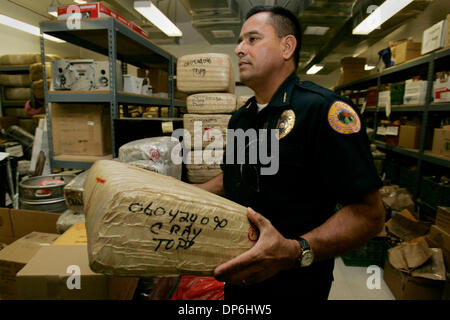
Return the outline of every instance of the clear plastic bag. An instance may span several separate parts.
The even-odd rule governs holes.
[[[174,164],[171,157],[172,151],[175,146],[179,144],[178,140],[169,136],[164,136],[160,137],[155,137],[133,141],[124,145],[119,148],[119,161],[144,169],[176,178],[181,180],[182,169],[181,164]]]

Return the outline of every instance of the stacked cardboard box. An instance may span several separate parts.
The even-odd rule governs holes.
[[[438,128],[434,129],[434,132],[432,148],[432,153],[442,156],[450,158],[450,126],[448,125],[441,128]]]
[[[342,85],[369,76],[371,72],[364,69],[367,62],[366,58],[360,58],[346,57],[341,60],[341,75],[339,80],[338,85]]]
[[[434,84],[434,102],[442,103],[443,102],[450,102],[450,71],[445,71],[447,72],[440,72],[436,73],[436,80]]]
[[[8,245],[7,247],[0,251],[0,299],[17,299],[16,275],[29,261],[40,248],[50,244],[59,236],[56,234],[33,232]]]
[[[389,44],[392,55],[395,65],[398,65],[403,63],[421,56],[421,51],[422,43],[416,43],[409,39],[407,40],[391,41]]]
[[[76,299],[89,300],[93,299],[98,300],[112,299],[117,300],[126,300],[132,298],[138,282],[137,278],[126,278],[109,277],[94,272],[90,269],[88,257],[86,229],[84,224],[76,224],[57,239],[58,235],[50,235],[38,233],[33,233],[17,241],[4,250],[9,249],[6,253],[12,251],[21,253],[22,258],[19,271],[14,276],[14,286],[10,286],[14,289],[14,299],[39,300],[71,300]],[[51,241],[44,241],[48,237]]]

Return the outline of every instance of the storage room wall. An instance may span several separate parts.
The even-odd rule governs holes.
[[[9,54],[35,52],[40,52],[40,38],[36,36],[27,33],[4,25],[0,25],[0,55]],[[45,16],[26,9],[6,0],[0,0],[0,5],[1,11],[0,13],[10,17],[38,27],[41,21],[49,20],[49,18]],[[80,52],[79,48],[73,45],[66,43],[56,43],[45,39],[46,53],[58,54],[62,57],[79,56]]]

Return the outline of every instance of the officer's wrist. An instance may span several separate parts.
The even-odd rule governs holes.
[[[300,267],[299,266],[299,259],[301,255],[302,251],[301,247],[298,241],[294,239],[289,239],[292,249],[292,254],[290,255],[290,259],[288,268],[291,269]]]

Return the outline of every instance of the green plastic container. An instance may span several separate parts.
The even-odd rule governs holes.
[[[404,103],[405,85],[404,81],[403,83],[399,83],[393,84],[391,86],[391,104],[394,105],[403,105]]]

